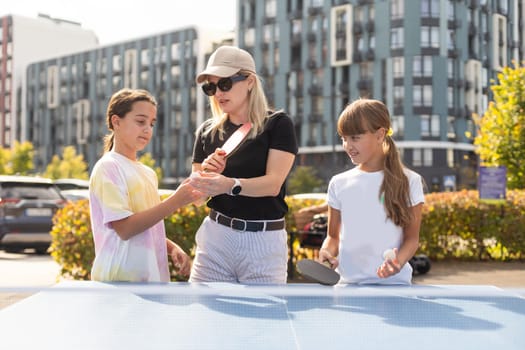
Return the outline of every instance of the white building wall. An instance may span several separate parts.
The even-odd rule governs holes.
[[[20,142],[29,141],[25,133],[26,109],[26,92],[25,77],[28,64],[77,52],[93,49],[100,44],[94,31],[84,29],[78,24],[72,22],[41,16],[37,18],[31,18],[13,15],[12,19],[13,47],[13,79],[11,104],[12,116],[12,128],[10,144],[12,145],[20,132]],[[18,96],[15,92],[22,88],[21,99],[22,111],[16,110]]]

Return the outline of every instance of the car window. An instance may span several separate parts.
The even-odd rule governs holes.
[[[3,183],[1,188],[0,197],[5,199],[9,198],[30,199],[44,199],[55,200],[61,198],[59,192],[55,190],[52,186],[45,184],[19,183]]]

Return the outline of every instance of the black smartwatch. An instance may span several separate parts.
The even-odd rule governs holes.
[[[239,179],[235,178],[234,180],[234,184],[231,189],[229,195],[234,196],[235,196],[239,195],[242,190],[241,183]]]

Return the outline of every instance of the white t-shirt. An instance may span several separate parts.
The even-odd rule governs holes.
[[[341,225],[339,255],[339,265],[337,269],[341,276],[341,283],[370,284],[411,284],[412,274],[412,267],[407,263],[398,274],[385,279],[379,278],[376,273],[377,269],[383,262],[383,253],[386,249],[399,248],[403,238],[403,231],[401,227],[397,226],[387,217],[385,209],[379,194],[379,190],[384,176],[383,171],[368,173],[355,167],[345,172],[335,175],[330,181],[328,189],[328,204],[341,212]],[[410,170],[404,169],[409,181],[411,205],[416,205],[424,202],[424,196],[422,180],[420,175]]]
[[[115,152],[111,151],[106,153],[95,165],[90,178],[90,214],[96,254],[91,273],[92,280],[103,281],[154,282],[169,282],[170,278],[169,274],[165,228],[163,219],[153,226],[125,241],[121,239],[112,227],[111,222],[125,218],[133,214],[150,208],[160,203],[157,176],[153,170],[139,162],[131,160]]]

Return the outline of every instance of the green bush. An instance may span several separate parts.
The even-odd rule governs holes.
[[[51,231],[52,242],[49,250],[52,257],[61,267],[60,275],[65,279],[89,280],[93,260],[95,256],[92,232],[90,223],[89,204],[87,200],[81,200],[76,202],[71,202],[57,212],[53,219],[54,225]],[[190,205],[178,210],[172,215],[164,220],[167,237],[177,243],[189,254],[193,256],[194,236],[203,219],[208,214],[208,209],[204,206],[197,207]],[[173,280],[184,280],[183,276],[177,275],[170,259],[170,272]]]
[[[49,250],[52,258],[61,266],[60,275],[66,279],[89,280],[91,267],[95,254],[90,220],[88,200],[80,200],[76,202],[70,202],[61,209],[57,211],[53,219],[54,224],[50,233],[52,238],[52,242]]]
[[[420,233],[420,251],[436,260],[452,258],[458,258],[470,260],[522,260],[525,249],[525,191],[516,190],[508,191],[506,200],[499,204],[480,201],[478,192],[474,190],[456,192],[434,193],[426,194],[426,201],[423,211],[423,218]]]
[[[525,249],[525,191],[514,190],[507,193],[507,199],[501,204],[492,204],[479,201],[477,191],[465,191],[427,194],[423,212],[423,216],[420,233],[420,246],[419,253],[427,254],[433,260],[449,259],[454,258],[476,260],[522,260]],[[91,264],[94,258],[94,249],[89,214],[89,208],[87,199],[65,205],[54,217],[54,225],[51,232],[52,240],[50,251],[53,258],[61,267],[61,277],[85,280],[90,279]],[[209,211],[205,205],[198,207],[191,205],[177,210],[174,214],[164,220],[168,237],[177,243],[193,257],[195,234],[202,221]],[[297,230],[293,214],[300,208],[321,204],[323,200],[288,198],[286,200],[290,209],[286,217],[288,233]],[[313,257],[316,252],[312,249],[301,247],[297,238],[291,243],[295,257]],[[175,274],[170,261],[171,280],[185,280]]]

